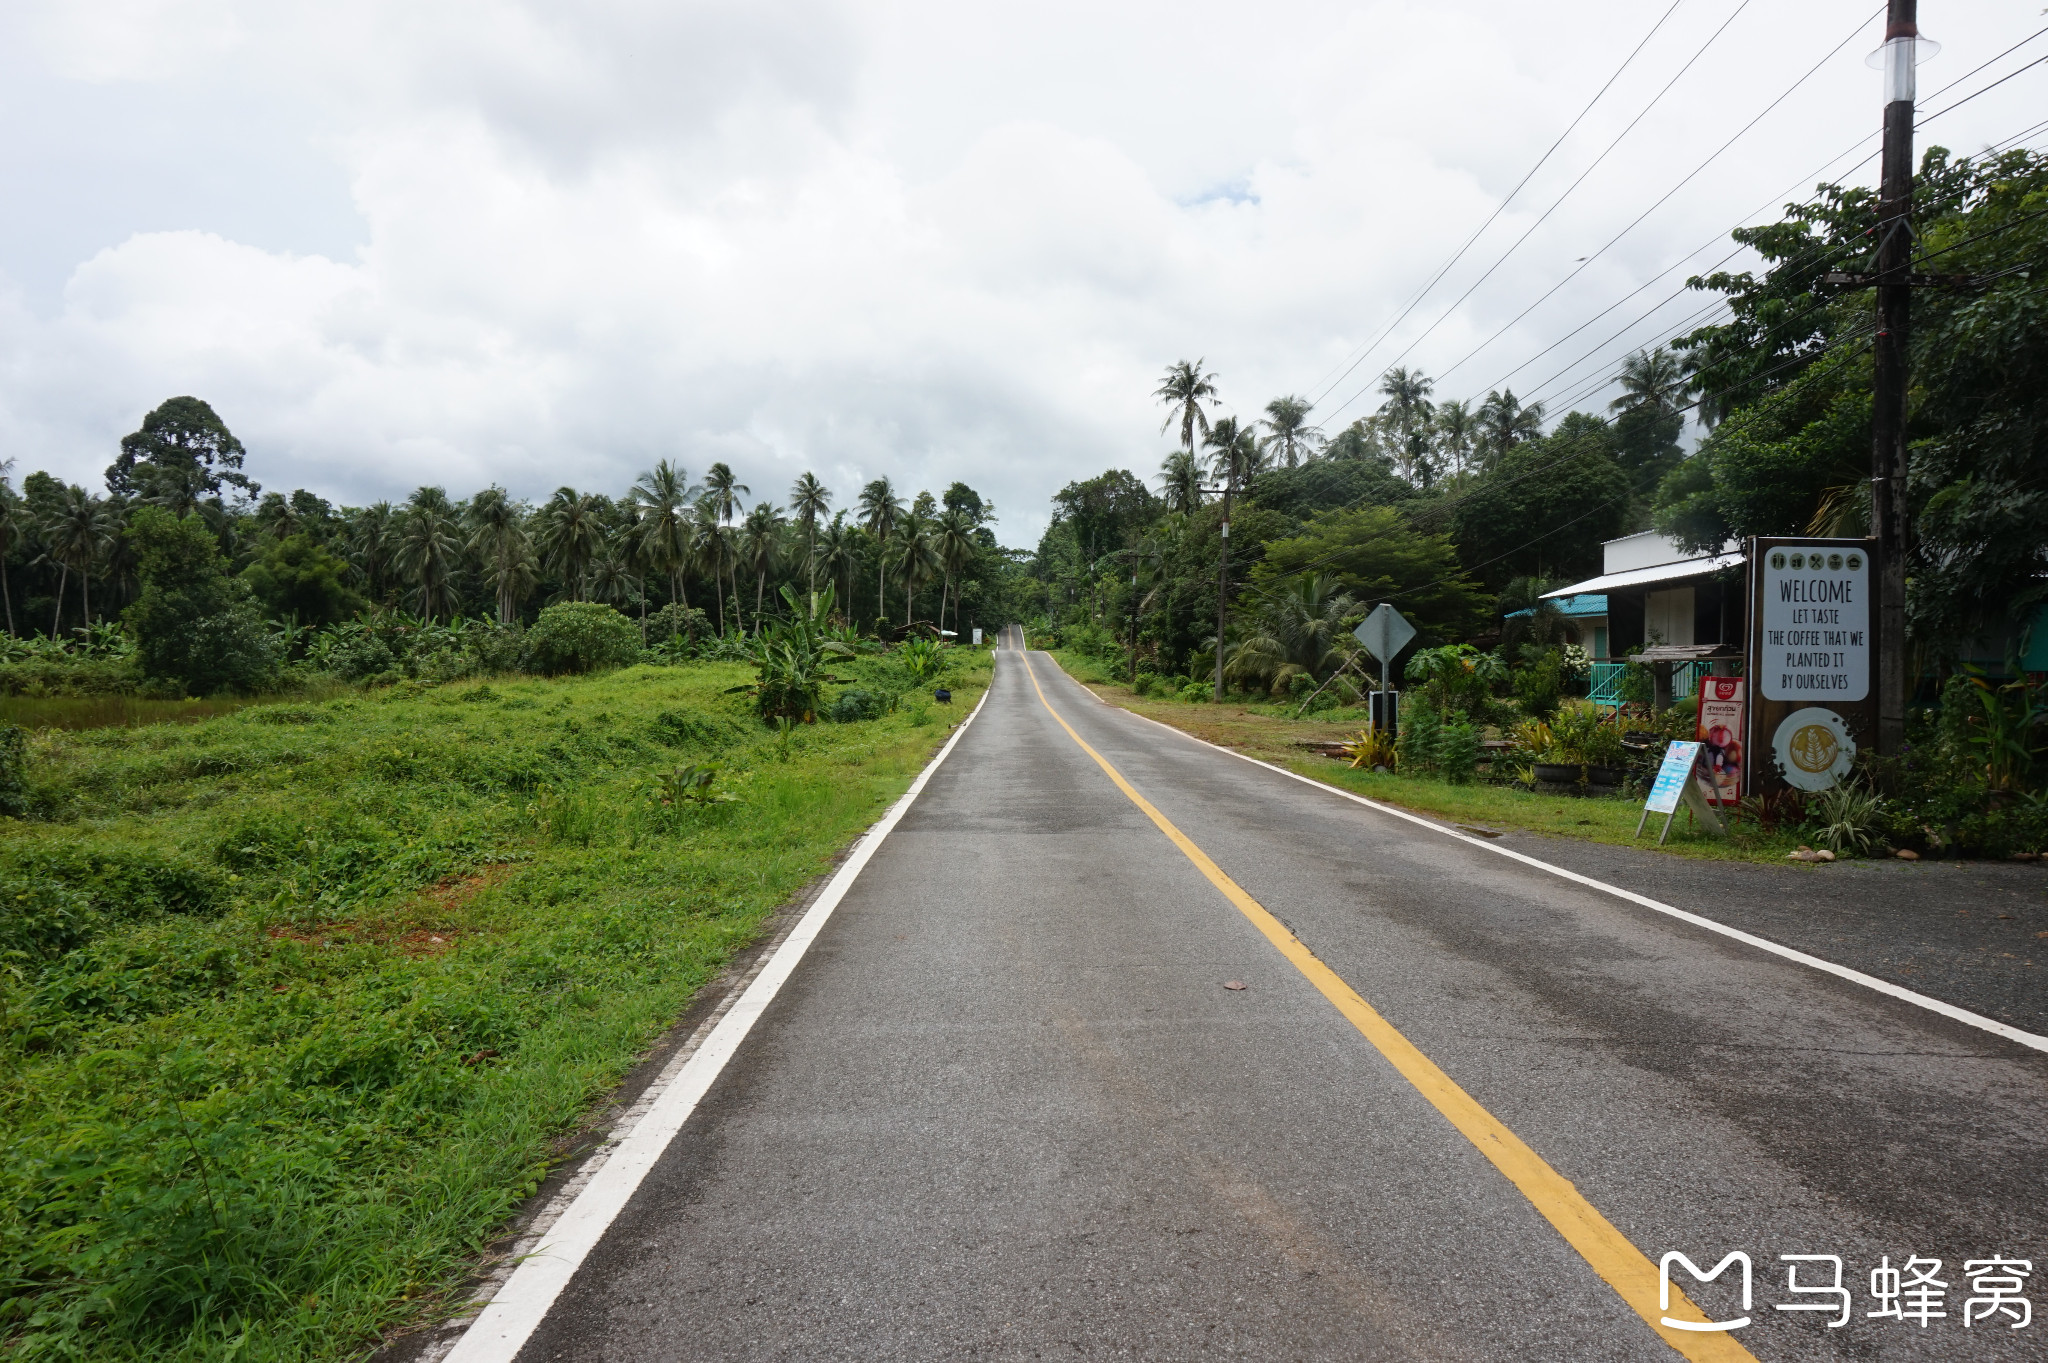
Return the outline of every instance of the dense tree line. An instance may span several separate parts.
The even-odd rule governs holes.
[[[1313,425],[1309,401],[1284,394],[1249,422],[1222,412],[1217,377],[1198,360],[1171,365],[1155,392],[1177,444],[1150,481],[1122,468],[1064,487],[1030,569],[1044,590],[1047,623],[1105,631],[1145,669],[1199,683],[1215,660],[1218,590],[1228,591],[1224,647],[1229,681],[1252,690],[1295,690],[1328,676],[1349,652],[1341,627],[1388,600],[1422,629],[1421,645],[1497,641],[1504,611],[1536,603],[1543,589],[1598,573],[1602,541],[1655,526],[1697,550],[1754,534],[1862,535],[1869,508],[1872,297],[1858,276],[1875,265],[1873,193],[1826,185],[1777,223],[1735,233],[1764,258],[1765,270],[1692,279],[1693,288],[1726,298],[1730,317],[1628,357],[1616,376],[1622,393],[1602,412],[1570,411],[1557,420],[1503,388],[1474,403],[1439,399],[1426,374],[1395,367],[1379,383],[1380,408],[1332,435]],[[1932,148],[1919,170],[1916,269],[1945,284],[1917,292],[1913,348],[1911,628],[1930,662],[1951,656],[1963,639],[2022,628],[2048,594],[2048,293],[2036,277],[2048,255],[2048,156],[2027,150],[1964,160]],[[1225,502],[1229,503],[1229,579],[1223,580]]]
[[[400,611],[430,623],[481,617],[514,627],[551,602],[604,602],[669,634],[752,635],[786,607],[780,588],[792,586],[808,600],[830,585],[845,623],[872,630],[992,628],[1015,615],[1021,569],[994,537],[995,507],[964,482],[906,498],[886,477],[868,482],[848,505],[811,472],[801,475],[781,498],[758,496],[728,464],[714,462],[697,480],[664,459],[617,496],[565,486],[533,505],[494,485],[458,499],[439,486],[422,486],[402,501],[340,507],[308,490],[266,491],[245,472],[246,449],[208,403],[188,395],[162,403],[122,442],[101,494],[34,471],[16,488],[0,477],[0,606],[8,633],[72,640],[172,608],[227,637],[263,621],[304,630],[382,611]]]

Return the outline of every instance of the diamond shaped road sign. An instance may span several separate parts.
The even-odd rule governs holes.
[[[1382,603],[1354,630],[1354,635],[1369,653],[1384,664],[1390,663],[1416,635],[1416,629],[1388,603]]]

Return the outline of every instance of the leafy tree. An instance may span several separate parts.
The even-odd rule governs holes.
[[[348,564],[303,532],[272,543],[241,575],[266,613],[275,618],[293,620],[304,626],[326,625],[351,616],[366,605],[361,596],[347,585]]]
[[[738,563],[728,536],[724,534],[724,529],[734,518],[743,504],[742,498],[750,493],[750,487],[738,482],[736,473],[725,462],[714,462],[707,472],[702,497],[714,513],[714,526],[719,531],[714,546],[714,564],[723,567],[731,573],[734,608],[737,613],[737,579]],[[724,586],[719,582],[721,629],[723,616]]]
[[[2018,150],[1971,160],[1931,146],[1916,177],[1916,271],[1976,276],[1978,287],[1916,289],[1910,342],[1913,379],[1908,494],[1914,525],[1907,608],[1913,636],[1947,653],[1968,636],[2023,623],[2048,595],[2041,564],[2048,561],[2048,436],[2048,307],[2031,275],[2048,251],[2048,153]],[[1707,411],[1720,419],[1697,453],[1669,476],[1659,491],[1657,524],[1691,545],[1713,545],[1733,536],[1790,533],[1860,534],[1869,524],[1871,291],[1828,283],[1828,273],[1866,271],[1873,265],[1875,201],[1870,189],[1825,186],[1812,202],[1790,207],[1782,221],[1734,234],[1770,262],[1764,273],[1717,274],[1691,282],[1726,297],[1731,317],[1681,339]]]
[[[1486,583],[1502,583],[1515,576],[1582,578],[1599,570],[1602,542],[1622,533],[1634,488],[1614,457],[1614,437],[1606,423],[1583,413],[1572,413],[1550,436],[1516,444],[1455,504],[1455,537],[1465,564]]]
[[[672,600],[687,607],[685,578],[697,553],[697,527],[689,511],[696,490],[689,487],[686,472],[665,458],[638,479],[628,497],[637,512],[637,530],[642,554],[651,570],[668,576]]]
[[[979,528],[995,520],[996,509],[993,503],[986,500],[975,490],[963,482],[956,481],[950,485],[941,500],[944,507],[949,511],[958,511],[967,516],[973,527]]]
[[[914,512],[905,516],[897,532],[895,563],[904,585],[905,597],[905,626],[913,624],[912,603],[914,594],[919,588],[937,578],[943,569],[935,538],[933,521]]]
[[[140,429],[122,439],[118,458],[106,471],[107,486],[116,497],[161,505],[181,516],[189,515],[207,498],[219,498],[224,487],[233,487],[252,497],[259,489],[241,470],[247,451],[210,406],[196,397],[172,397],[145,416]]]
[[[1159,503],[1137,476],[1126,470],[1112,469],[1092,479],[1069,483],[1054,496],[1055,520],[1070,524],[1076,537],[1076,548],[1083,562],[1091,562],[1102,554],[1123,547],[1138,530],[1152,521],[1160,511]]]
[[[1447,400],[1437,404],[1432,421],[1433,437],[1439,458],[1445,470],[1454,473],[1464,470],[1472,461],[1479,433],[1479,418],[1464,400]]]
[[[4,475],[4,470],[12,465],[12,460],[0,465],[0,604],[4,604],[6,629],[10,635],[16,631],[12,611],[11,587],[7,579],[7,561],[23,539],[27,528],[24,504]]]
[[[138,662],[146,678],[178,684],[190,692],[204,694],[223,690],[254,691],[270,679],[274,653],[246,584],[226,576],[216,540],[198,517],[179,518],[166,509],[145,505],[132,515],[127,532],[136,547],[141,594],[123,616],[135,639]]]
[[[1415,489],[1395,473],[1392,462],[1379,454],[1364,458],[1341,460],[1314,460],[1295,468],[1270,469],[1254,478],[1248,491],[1255,502],[1301,520],[1322,511],[1368,504],[1394,504],[1413,498]]]
[[[1459,639],[1487,625],[1487,599],[1461,567],[1450,538],[1417,531],[1399,511],[1382,505],[1325,512],[1306,523],[1298,534],[1266,543],[1263,561],[1250,577],[1254,589],[1273,592],[1294,581],[1320,574],[1364,607],[1384,601],[1395,605],[1427,639]]]
[[[1169,366],[1154,396],[1168,406],[1168,415],[1161,428],[1162,433],[1179,420],[1182,449],[1192,451],[1195,447],[1195,435],[1198,428],[1205,437],[1210,433],[1210,424],[1203,404],[1213,406],[1217,399],[1214,373],[1204,372],[1202,359],[1191,362],[1183,360]]]

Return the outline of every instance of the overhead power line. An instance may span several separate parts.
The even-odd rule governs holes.
[[[1310,401],[1312,407],[1347,377],[1383,339],[1406,318],[1428,293],[1480,238],[1599,102],[1685,0],[1674,1],[1569,125],[1558,136],[1481,224],[1407,303],[1334,378],[1318,379],[1316,387],[1323,390]]]
[[[1822,68],[1867,27],[1871,19],[1884,11],[1880,8],[1853,29],[1812,67],[1776,98],[1607,242],[1585,259],[1532,305],[1532,309],[1580,274],[1707,168]],[[1388,371],[1384,371],[1325,416],[1326,421],[1372,389]],[[1409,346],[1410,350],[1447,318],[1458,304],[1454,306]],[[1457,303],[1470,296],[1470,289]],[[1517,317],[1526,316],[1530,309],[1526,309]]]

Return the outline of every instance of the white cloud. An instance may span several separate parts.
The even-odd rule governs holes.
[[[1013,542],[1035,537],[1051,490],[1114,463],[1150,473],[1164,447],[1148,392],[1167,361],[1204,354],[1241,412],[1330,376],[1488,212],[1640,37],[1651,15],[1607,0],[1559,13],[1493,0],[1434,6],[1039,6],[1024,10],[906,3],[258,4],[70,0],[0,24],[49,93],[98,100],[118,124],[178,150],[163,184],[205,170],[209,193],[97,198],[58,288],[0,251],[0,382],[0,442],[24,464],[94,478],[145,409],[176,392],[208,397],[246,441],[257,478],[359,501],[435,480],[461,492],[494,480],[533,496],[563,481],[617,489],[654,458],[729,459],[762,496],[813,466],[845,496],[883,472],[911,490],[965,478],[996,498]],[[1433,372],[1453,363],[1623,225],[1861,20],[1861,6],[1833,3],[1747,16],[1501,271],[1410,357]],[[1696,246],[1876,123],[1876,86],[1855,43],[1748,141],[1445,387],[1448,396],[1485,383]],[[1349,382],[1363,384],[1570,181],[1734,7],[1700,0],[1682,11],[1461,268]],[[228,106],[291,132],[295,159],[345,176],[351,212],[261,216],[301,187],[218,115]],[[30,163],[0,137],[10,204],[55,203],[108,170],[97,141]],[[1943,81],[2025,34],[2019,19],[1985,1],[1956,11]],[[1961,147],[2021,127],[2038,90],[2021,76],[1940,132]],[[1578,350],[1566,346],[1515,381],[1524,392]],[[275,224],[260,246],[231,228],[236,212]]]

